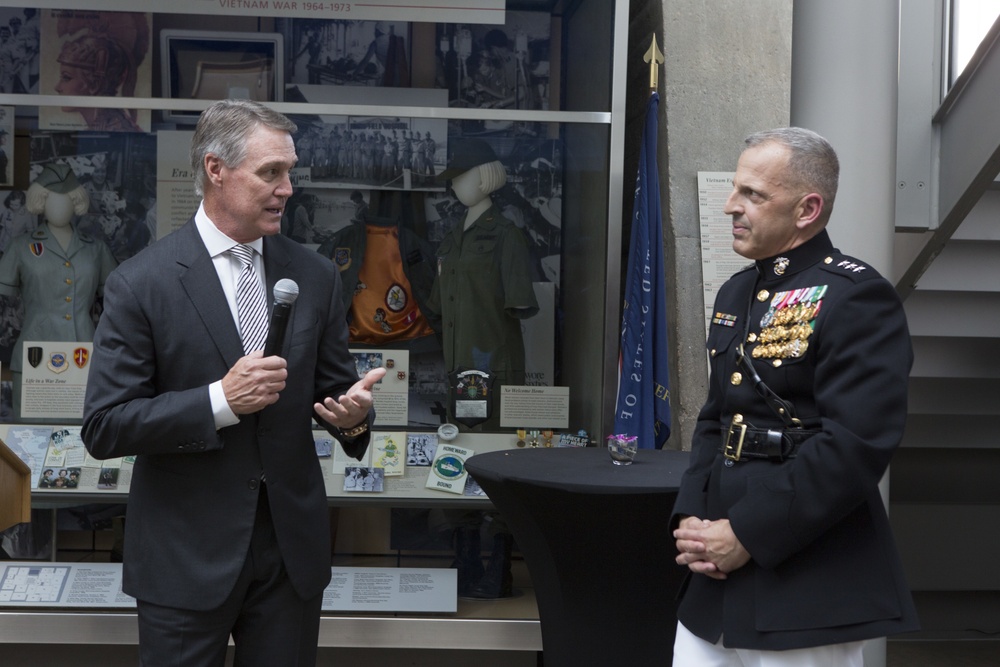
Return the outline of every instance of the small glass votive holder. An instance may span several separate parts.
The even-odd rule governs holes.
[[[636,436],[618,435],[612,435],[607,438],[608,450],[612,460],[615,465],[630,465],[634,459],[638,448]]]

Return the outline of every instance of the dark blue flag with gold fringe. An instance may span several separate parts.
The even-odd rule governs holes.
[[[636,185],[631,230],[630,250],[625,285],[619,360],[619,376],[614,433],[637,437],[639,448],[660,449],[669,438],[671,421],[664,265],[657,155],[658,94],[653,91],[648,103]]]

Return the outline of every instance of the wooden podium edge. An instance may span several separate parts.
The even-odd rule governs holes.
[[[30,522],[31,514],[31,468],[23,461],[0,438],[0,530],[4,530],[16,524]]]

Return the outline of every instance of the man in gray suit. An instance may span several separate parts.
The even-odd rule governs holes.
[[[297,160],[292,136],[297,128],[289,119],[257,103],[226,99],[203,112],[191,144],[196,190],[203,198],[198,212],[182,227],[124,263],[106,280],[104,312],[97,328],[84,412],[83,437],[88,450],[99,459],[136,455],[127,516],[123,590],[138,600],[140,655],[143,666],[223,666],[230,635],[236,646],[235,665],[315,665],[322,593],[331,576],[327,496],[312,437],[313,418],[340,441],[348,454],[360,458],[367,447],[373,418],[371,388],[386,372],[376,368],[359,381],[348,341],[338,272],[332,263],[279,234],[284,205],[292,190],[289,175]],[[252,247],[256,273],[270,295],[277,280],[292,279],[301,287],[291,310],[283,346],[277,354],[265,357],[262,350],[243,350],[236,287],[242,264],[229,251],[239,243]]]

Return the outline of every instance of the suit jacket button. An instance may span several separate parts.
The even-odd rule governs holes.
[[[258,487],[258,480],[256,479],[250,479],[248,483],[248,486],[250,490],[256,490]]]

